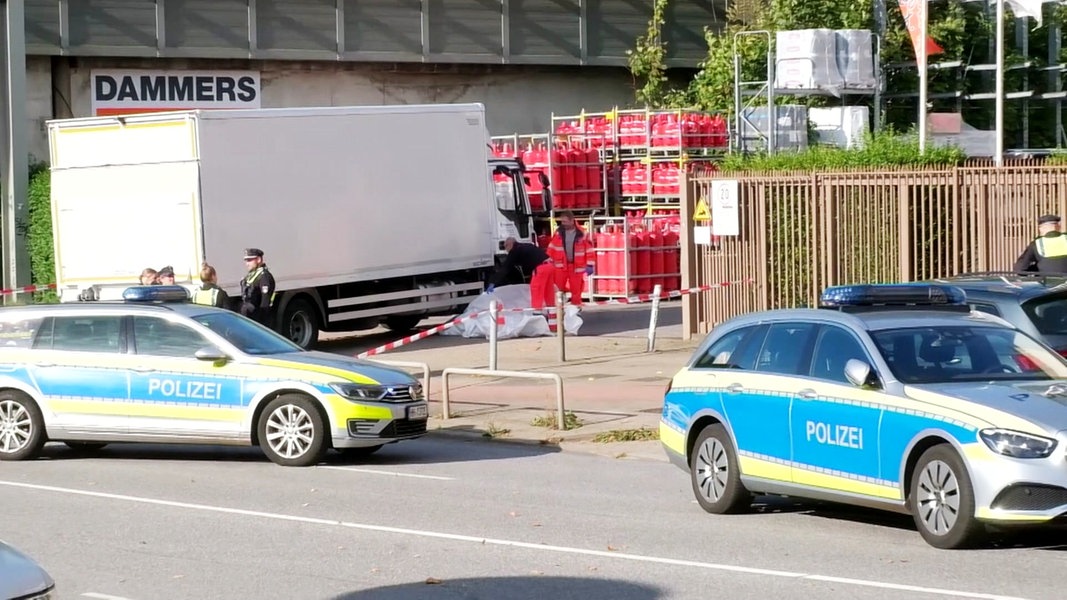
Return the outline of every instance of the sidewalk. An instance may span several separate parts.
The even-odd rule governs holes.
[[[429,365],[432,374],[429,395],[431,417],[428,426],[430,434],[537,444],[554,444],[563,448],[619,457],[667,460],[657,438],[664,391],[671,377],[689,358],[699,339],[685,341],[675,338],[658,338],[655,352],[646,352],[647,340],[636,330],[604,335],[580,335],[566,337],[566,362],[558,361],[558,343],[555,337],[509,339],[498,342],[498,370],[554,373],[562,376],[567,430],[558,430],[554,382],[509,378],[450,375],[450,419],[442,420],[442,371],[446,368],[488,369],[489,349],[486,339],[434,336],[369,360],[422,362]],[[419,369],[400,367],[420,378]],[[630,441],[637,435],[645,441]]]

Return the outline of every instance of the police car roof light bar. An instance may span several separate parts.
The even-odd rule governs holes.
[[[969,310],[966,300],[966,293],[957,286],[919,283],[915,284],[875,284],[826,287],[820,298],[820,308],[845,310],[870,310],[880,307],[926,309]]]
[[[155,285],[148,285],[146,286],[135,286],[125,289],[122,295],[124,301],[129,302],[189,302],[189,293],[184,287],[176,285],[169,286]]]

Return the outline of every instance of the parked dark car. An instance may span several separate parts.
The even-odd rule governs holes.
[[[1067,356],[1067,275],[1043,275],[1035,273],[995,272],[967,273],[935,281],[952,284],[964,290],[972,309],[992,314],[1003,318],[1017,328],[1043,341],[1063,356]]]
[[[0,600],[52,600],[56,598],[54,581],[46,571],[32,559],[4,542],[0,541]]]

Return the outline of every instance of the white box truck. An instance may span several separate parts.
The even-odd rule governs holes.
[[[523,165],[519,161],[492,158],[482,104],[438,104],[432,105],[193,111],[53,120],[48,122],[51,160],[51,193],[58,291],[63,302],[118,299],[146,267],[173,266],[178,283],[195,289],[201,264],[206,261],[217,269],[220,286],[238,300],[244,247],[261,248],[277,285],[272,307],[276,329],[305,348],[315,342],[319,331],[351,331],[383,326],[406,331],[427,316],[458,313],[484,289],[484,283],[502,254],[506,236],[529,241],[534,233]]]

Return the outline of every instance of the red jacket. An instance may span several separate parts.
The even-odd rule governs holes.
[[[589,255],[592,251],[592,247],[586,234],[581,228],[576,225],[575,229],[577,233],[574,243],[574,258],[572,263],[568,264],[563,237],[563,229],[557,229],[553,236],[547,249],[548,255],[557,269],[562,269],[569,266],[576,272],[584,272],[588,262]]]

